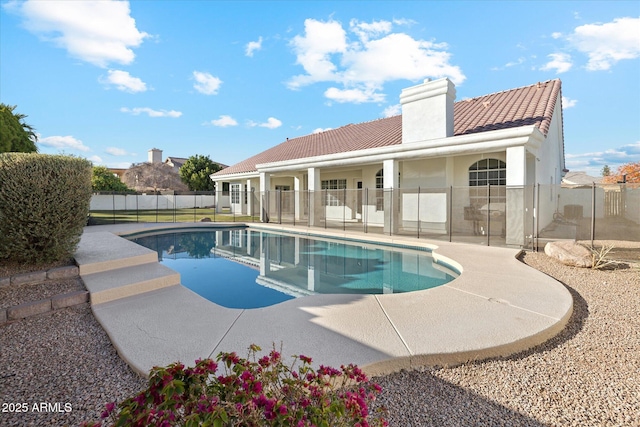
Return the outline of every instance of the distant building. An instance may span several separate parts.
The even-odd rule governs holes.
[[[598,184],[602,183],[602,177],[594,177],[589,175],[583,171],[577,171],[571,172],[571,171],[566,173],[562,180],[562,186],[591,186],[593,183]]]
[[[173,167],[176,171],[177,172],[183,165],[188,159],[187,158],[173,157],[167,157],[165,161],[165,163]]]
[[[189,158],[173,157],[167,157],[164,163],[165,163],[173,167],[176,172],[180,171],[179,170],[188,159]],[[162,163],[162,155],[163,151],[157,148],[153,148],[148,151],[148,158],[149,163]],[[217,163],[223,169],[228,167],[228,166],[219,162],[213,162]]]
[[[123,176],[127,169],[121,168],[108,168],[108,170],[121,180],[122,180],[122,176]]]

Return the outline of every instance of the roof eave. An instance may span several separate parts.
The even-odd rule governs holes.
[[[228,174],[219,174],[219,172],[210,175],[210,179],[214,181],[227,181],[230,179],[237,180],[242,179],[259,178],[259,171],[251,171],[249,172],[244,172]]]

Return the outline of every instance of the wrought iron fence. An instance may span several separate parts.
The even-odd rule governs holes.
[[[625,240],[640,241],[640,186],[635,183],[578,187],[552,186],[495,186],[387,189],[345,189],[310,191],[273,190],[264,192],[206,192],[142,194],[103,193],[94,195],[91,204],[89,224],[109,224],[131,222],[267,222],[302,227],[328,229],[480,244],[491,246],[505,246],[538,249],[548,241],[562,239],[585,240]]]

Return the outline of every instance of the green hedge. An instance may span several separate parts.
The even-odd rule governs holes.
[[[0,153],[0,259],[36,264],[56,261],[71,257],[75,251],[87,219],[92,191],[91,187],[92,165],[88,160],[70,156],[29,153]]]

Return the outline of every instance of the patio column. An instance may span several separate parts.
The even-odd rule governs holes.
[[[301,186],[301,179],[299,175],[295,175],[293,179],[294,179],[294,184],[293,188],[294,192],[294,206],[295,218],[298,222],[303,216],[301,212],[302,212]]]
[[[307,168],[308,178],[309,202],[309,226],[319,226],[322,218],[324,208],[322,202],[320,174],[320,170],[316,168]]]
[[[270,175],[261,171],[260,176],[260,202],[261,222],[269,222],[269,191],[271,186],[270,181]]]
[[[526,167],[527,162],[526,155],[526,150],[524,146],[508,147],[506,153],[506,199],[504,225],[506,231],[505,236],[505,242],[507,245],[524,246],[525,224],[525,194],[524,189],[527,172]]]
[[[224,184],[221,180],[216,182],[215,197],[215,209],[216,213],[218,213],[222,212],[223,198],[223,188]]]
[[[252,215],[253,207],[253,201],[251,191],[251,179],[247,179],[246,182],[247,201],[246,206],[246,212],[242,212],[250,216]]]
[[[398,189],[398,171],[399,173],[398,161],[393,159],[383,161],[383,176],[384,198],[384,233],[397,234],[398,227],[399,197],[396,197],[397,187]]]

